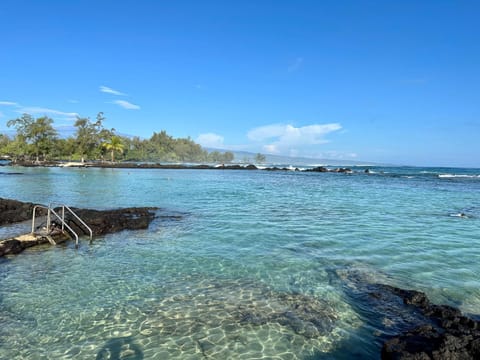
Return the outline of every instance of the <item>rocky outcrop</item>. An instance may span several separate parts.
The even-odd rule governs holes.
[[[92,230],[94,236],[126,230],[133,230],[146,229],[155,217],[155,211],[158,208],[140,207],[133,207],[129,208],[125,208],[112,210],[102,210],[104,211],[88,209],[72,209]],[[66,214],[66,222],[73,230],[79,234],[88,234],[77,218],[76,218],[70,214]]]
[[[43,244],[52,243],[59,244],[69,239],[67,235],[60,232],[57,232],[48,236],[42,235],[25,234],[17,237],[0,241],[0,257],[7,255],[17,254],[30,247]]]
[[[146,229],[157,214],[157,208],[149,207],[133,207],[110,210],[72,209],[91,229],[94,236],[126,230],[133,230]],[[0,199],[0,225],[14,223],[32,219],[32,214],[35,204],[22,202],[8,199]],[[29,235],[21,236],[0,241],[0,256],[19,253],[29,247],[49,242],[48,236],[40,235]],[[79,220],[68,212],[65,213],[65,222],[79,235],[88,235],[89,233]],[[58,234],[60,225],[54,221],[49,235]],[[163,220],[165,218],[178,220],[182,216],[178,215],[162,215]],[[36,215],[41,216],[46,215],[46,210],[42,208],[38,208]],[[57,214],[61,213],[59,208],[55,209]],[[54,240],[58,243],[58,237]]]
[[[204,164],[193,165],[181,164],[142,163],[128,162],[97,162],[75,163],[50,162],[46,163],[26,162],[17,162],[16,165],[27,167],[42,166],[51,167],[49,166],[70,167],[83,167],[106,168],[131,169],[153,169],[194,170],[251,170],[274,171],[287,171],[310,172],[346,173],[348,174],[353,173],[353,170],[349,168],[329,168],[321,166],[301,170],[297,168],[287,167],[279,167],[275,166],[263,168],[259,168],[252,164],[247,165],[233,164],[208,165]]]
[[[37,245],[38,245],[42,242],[36,240],[31,242],[24,242],[14,238],[12,239],[11,239],[0,241],[0,256],[2,256],[10,254],[16,254],[21,252],[25,249],[32,246]]]
[[[465,359],[480,359],[480,318],[476,316],[469,317],[462,314],[459,309],[450,306],[432,304],[424,292],[413,290],[407,290],[392,286],[378,283],[363,272],[352,269],[341,269],[335,271],[331,281],[340,281],[340,285],[344,288],[346,293],[352,300],[359,313],[366,313],[367,326],[377,329],[376,334],[377,338],[383,345],[381,352],[382,359],[424,360]]]
[[[305,169],[304,172],[325,172],[344,173],[352,173],[352,170],[349,168],[339,168],[329,169],[325,167],[321,166],[320,167],[316,167],[308,169]]]
[[[27,202],[23,202],[15,200],[0,198],[0,226],[3,225],[15,223],[28,220],[32,218],[33,209],[35,204]],[[37,215],[46,215],[46,211],[42,209],[38,209]]]
[[[432,359],[436,360],[461,359],[480,359],[480,321],[464,316],[458,309],[445,305],[432,305],[424,293],[412,290],[405,290],[385,285],[378,285],[402,299],[403,303],[412,306],[422,313],[428,321],[420,325],[401,333],[385,342],[382,349],[382,359]]]

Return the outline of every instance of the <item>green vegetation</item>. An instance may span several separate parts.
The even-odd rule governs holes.
[[[103,143],[102,146],[107,150],[111,152],[111,161],[114,162],[115,160],[115,152],[119,152],[119,153],[123,154],[124,148],[124,146],[120,137],[118,136],[113,135],[108,142]]]
[[[104,124],[105,118],[102,112],[98,113],[94,122],[87,118],[78,117],[74,124],[76,131],[72,137],[60,138],[53,125],[53,119],[45,116],[36,119],[28,114],[24,114],[19,118],[8,121],[7,126],[16,128],[16,133],[12,138],[0,133],[0,156],[9,156],[14,162],[23,161],[48,161],[53,160],[86,161],[105,161],[109,156],[112,162],[116,160],[123,161],[186,162],[194,162],[231,163],[235,156],[230,152],[223,153],[216,151],[210,153],[189,138],[173,138],[164,131],[154,132],[150,139],[142,139],[136,136],[132,137],[121,136],[115,133],[115,129],[105,129]]]
[[[255,163],[259,164],[264,163],[265,163],[266,159],[265,155],[258,153],[257,153],[255,157]]]

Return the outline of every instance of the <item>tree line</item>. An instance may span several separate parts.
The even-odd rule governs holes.
[[[174,138],[164,131],[156,132],[148,139],[142,139],[137,136],[129,137],[118,135],[114,129],[109,129],[104,126],[105,117],[103,113],[99,112],[94,121],[87,117],[78,117],[74,123],[75,131],[74,135],[66,138],[61,138],[53,125],[55,121],[47,116],[35,118],[29,114],[24,114],[20,117],[7,122],[7,126],[16,129],[15,136],[11,137],[0,133],[0,155],[10,157],[14,162],[25,161],[32,161],[41,162],[58,160],[79,161],[141,161],[230,163],[234,158],[234,154],[230,152],[208,151],[204,149],[190,138]]]

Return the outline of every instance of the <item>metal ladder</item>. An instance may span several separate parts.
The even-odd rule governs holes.
[[[78,243],[79,237],[77,233],[66,223],[65,218],[65,209],[82,224],[89,233],[90,240],[92,240],[93,234],[91,229],[72,209],[67,206],[63,204],[55,203],[51,203],[48,207],[42,205],[38,205],[34,206],[33,210],[32,221],[32,229],[31,233],[35,235],[35,226],[36,212],[37,208],[39,208],[47,210],[47,214],[46,233],[45,237],[49,240],[49,242],[55,245],[55,242],[51,236],[51,227],[52,215],[61,222],[61,229],[64,234],[66,227],[75,238],[75,244],[78,249]],[[53,205],[56,205],[61,208],[61,216],[54,210]]]

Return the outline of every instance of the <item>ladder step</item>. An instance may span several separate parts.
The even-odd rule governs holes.
[[[32,233],[36,232],[35,231],[35,227],[36,209],[41,208],[47,211],[46,220],[47,218],[46,229],[50,230],[52,222],[51,216],[54,215],[54,221],[60,221],[61,229],[61,233],[68,235],[71,239],[71,235],[75,236],[76,247],[78,247],[78,242],[79,238],[77,233],[71,228],[65,220],[65,210],[67,210],[73,217],[77,219],[90,234],[90,239],[92,239],[93,233],[90,227],[71,209],[67,206],[63,204],[59,204],[61,211],[61,215],[57,214],[53,207],[53,202],[47,207],[40,205],[35,205],[33,209],[32,222]],[[56,245],[55,241],[51,235],[56,229],[52,229],[49,233],[45,234],[41,234],[41,236],[45,237],[51,244]],[[70,232],[66,232],[64,228],[68,229]],[[40,232],[43,233],[43,227]]]
[[[45,237],[50,243],[51,244],[53,245],[57,245],[55,241],[50,235],[46,235]]]

